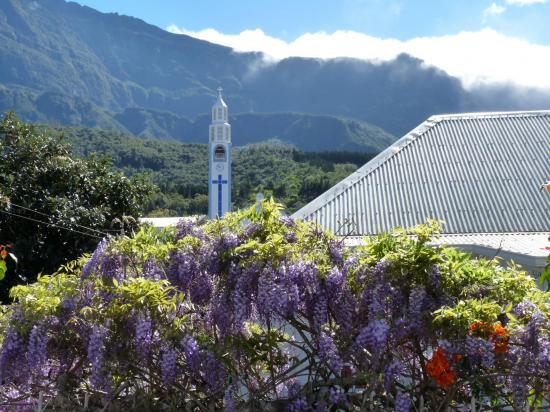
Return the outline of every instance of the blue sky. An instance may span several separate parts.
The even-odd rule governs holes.
[[[213,28],[224,33],[237,33],[247,29],[261,28],[266,34],[287,40],[291,40],[307,32],[349,30],[365,33],[374,36],[404,40],[421,36],[440,36],[466,30],[473,31],[491,27],[500,32],[544,44],[550,44],[550,2],[544,3],[540,0],[417,0],[413,1],[373,0],[155,0],[79,0],[78,2],[105,12],[116,12],[137,17],[162,28],[173,24],[191,31]],[[507,8],[501,14],[488,15],[483,13],[494,3],[498,7]]]
[[[483,83],[513,83],[524,86],[550,89],[550,0],[254,0],[79,0],[79,2],[104,12],[115,12],[140,18],[163,29],[231,47],[240,52],[263,51],[267,60],[277,60],[291,56],[323,58],[351,57],[376,61],[390,60],[400,53],[407,53],[423,60],[426,64],[437,67],[460,79],[466,88]]]

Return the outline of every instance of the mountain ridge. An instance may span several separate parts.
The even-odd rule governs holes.
[[[216,94],[215,89],[222,84],[232,113],[260,112],[273,113],[302,113],[350,118],[373,124],[396,136],[401,136],[433,114],[464,112],[539,109],[550,107],[550,92],[518,88],[510,85],[486,86],[466,90],[458,79],[409,55],[401,55],[389,62],[372,62],[348,58],[322,60],[294,57],[267,64],[262,53],[238,53],[229,48],[183,35],[171,33],[133,17],[102,13],[88,7],[62,0],[3,0],[0,4],[0,41],[4,46],[0,50],[0,111],[14,109],[26,120],[43,122],[49,121],[78,125],[128,129],[116,119],[132,108],[153,111],[171,112],[174,116],[192,118],[200,116],[209,109]],[[175,137],[157,123],[152,125],[161,136]],[[316,148],[313,140],[308,150]],[[346,138],[335,134],[335,140]],[[145,112],[146,117],[155,117]]]
[[[238,113],[228,116],[232,127],[233,145],[240,146],[272,140],[277,140],[301,150],[310,150],[310,142],[315,142],[315,150],[357,150],[367,152],[378,152],[394,142],[396,138],[382,129],[363,121],[336,116],[316,115],[305,113],[277,112],[279,113]],[[206,143],[208,126],[210,122],[210,114],[203,114],[191,119],[168,112],[137,108],[128,108],[113,117],[134,135],[142,137],[171,139],[187,143]],[[335,141],[333,136],[338,136],[339,140]]]

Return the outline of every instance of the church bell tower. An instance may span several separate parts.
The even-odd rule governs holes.
[[[222,89],[218,87],[218,97],[212,108],[212,121],[209,127],[209,218],[221,218],[223,215],[231,210],[231,127],[228,121],[228,108],[222,97]]]

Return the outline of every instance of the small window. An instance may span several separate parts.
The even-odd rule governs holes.
[[[217,127],[217,138],[218,140],[222,140],[223,138],[223,127]]]
[[[214,155],[214,160],[217,161],[225,161],[226,159],[226,155],[225,148],[222,146],[218,146],[215,148]]]
[[[222,120],[222,108],[218,108],[218,120]]]

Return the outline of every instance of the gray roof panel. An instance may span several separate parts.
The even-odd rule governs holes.
[[[469,233],[550,232],[550,195],[539,192],[539,186],[550,177],[550,111],[532,112],[484,113],[434,116],[396,142],[358,170],[294,214],[294,217],[315,221],[339,235],[367,235],[390,230],[398,226],[410,227],[432,218],[446,221],[443,230],[447,234]]]

